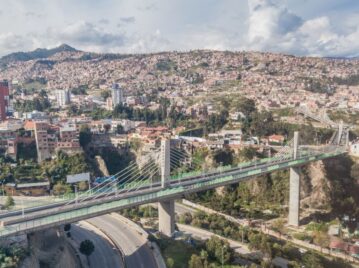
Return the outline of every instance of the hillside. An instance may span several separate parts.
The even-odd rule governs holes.
[[[65,52],[79,52],[76,49],[66,44],[63,44],[59,46],[51,49],[49,49],[39,48],[33,51],[27,52],[17,52],[9,54],[0,58],[0,65],[5,65],[12,62],[20,61],[26,61],[38,59],[43,59],[48,58],[58,53]]]
[[[110,87],[114,83],[120,83],[128,95],[136,95],[143,94],[161,96],[168,98],[177,98],[180,103],[187,102],[191,104],[222,100],[226,96],[231,95],[231,99],[243,95],[255,100],[259,107],[266,109],[292,107],[301,103],[321,107],[336,107],[342,103],[343,96],[349,99],[348,108],[354,108],[359,101],[359,59],[333,59],[309,57],[297,57],[289,55],[272,53],[216,51],[208,50],[197,50],[186,52],[167,52],[148,54],[103,54],[79,51],[66,45],[51,49],[39,49],[32,52],[11,54],[2,58],[3,63],[0,67],[0,79],[16,80],[22,85],[27,81],[42,80],[44,88],[49,90],[63,88],[75,89],[85,85],[91,92]]]

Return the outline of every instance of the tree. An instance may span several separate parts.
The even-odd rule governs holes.
[[[277,220],[273,221],[272,226],[273,230],[274,230],[280,234],[281,236],[284,232],[285,220],[281,219],[275,219]]]
[[[84,191],[88,189],[89,188],[88,186],[88,182],[86,181],[82,181],[78,183],[78,187],[79,191]]]
[[[249,147],[243,147],[245,148],[241,149],[238,155],[239,160],[242,162],[248,161],[253,159],[256,155],[257,152],[255,148]]]
[[[324,267],[319,256],[312,252],[308,252],[303,256],[302,261],[304,266],[310,268],[324,268]]]
[[[87,256],[90,256],[93,252],[95,249],[95,247],[92,241],[90,240],[85,240],[81,242],[80,247],[79,249],[81,253]]]
[[[64,184],[60,182],[58,183],[53,187],[53,191],[55,195],[59,195],[68,194],[72,192],[71,186],[67,184]]]
[[[192,214],[188,212],[185,213],[181,215],[180,214],[179,220],[181,223],[186,224],[191,224],[192,220]]]
[[[171,258],[167,258],[166,263],[168,268],[173,268],[174,266],[174,260]]]
[[[233,252],[229,245],[228,241],[222,240],[216,236],[212,236],[206,243],[206,248],[210,257],[217,260],[220,263],[222,263],[222,259],[224,263],[228,263],[232,258],[233,256]]]
[[[249,117],[256,109],[254,100],[246,98],[240,98],[237,104],[237,109],[241,112],[247,117]]]
[[[200,256],[193,254],[191,257],[191,258],[188,265],[189,267],[190,268],[205,268],[202,262],[202,260]]]
[[[109,97],[111,96],[111,91],[109,90],[105,90],[101,91],[101,97],[105,100]]]
[[[316,231],[315,233],[314,231],[314,236],[313,241],[316,245],[320,246],[321,250],[321,252],[323,248],[328,247],[330,242],[330,238],[328,234],[325,232],[320,231]]]
[[[122,125],[118,124],[116,127],[116,133],[119,134],[124,134],[125,133],[124,129]]]
[[[82,147],[86,147],[91,141],[92,137],[91,129],[86,125],[85,125],[80,128],[79,138],[80,144]]]
[[[66,232],[70,231],[71,227],[71,224],[65,224],[64,227],[64,231]]]
[[[5,199],[5,203],[4,205],[6,209],[9,209],[15,205],[15,202],[12,196],[7,196],[6,201]]]
[[[216,162],[217,163],[221,163],[225,166],[227,165],[231,165],[233,162],[233,156],[232,151],[228,150],[217,150],[213,153],[213,157]]]

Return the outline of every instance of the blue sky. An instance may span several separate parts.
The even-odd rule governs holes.
[[[11,52],[31,50],[40,47],[51,47],[64,43],[86,51],[132,53],[152,52],[173,50],[184,51],[195,49],[245,50],[267,51],[280,52],[298,55],[331,56],[359,56],[359,0],[353,0],[155,0],[0,0],[0,56]]]

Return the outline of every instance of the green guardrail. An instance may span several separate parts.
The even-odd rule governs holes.
[[[207,186],[215,185],[241,178],[259,174],[263,172],[276,170],[285,167],[301,164],[312,161],[331,157],[339,155],[344,152],[340,152],[318,154],[320,155],[278,164],[270,167],[260,168],[245,172],[242,172],[235,176],[229,175],[202,182],[196,183],[185,188],[182,186],[164,189],[157,192],[137,196],[95,205],[87,208],[82,208],[72,211],[59,213],[55,215],[44,216],[42,218],[29,221],[23,223],[15,224],[11,226],[5,226],[0,228],[0,236],[4,236],[37,227],[41,227],[41,226],[66,220],[74,219],[99,212],[120,208],[121,206],[138,203],[145,201],[151,202],[152,200],[157,198],[184,192],[185,190],[196,189],[200,189]],[[149,181],[145,181],[144,184],[149,183]],[[127,187],[134,186],[132,185]]]

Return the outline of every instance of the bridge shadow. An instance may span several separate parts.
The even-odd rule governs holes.
[[[301,219],[300,221],[300,225],[306,225],[310,223],[311,222],[322,222],[320,221],[328,222],[332,220],[333,220],[333,215],[330,214],[332,213],[326,212],[321,212],[317,211],[317,212],[312,213],[308,216]]]
[[[157,263],[155,259],[155,254],[156,256],[155,248],[149,243],[147,242],[139,246],[133,251],[124,255],[124,261],[126,265],[127,266],[124,266],[129,268],[134,267],[157,268]],[[126,241],[123,242],[126,243]]]

